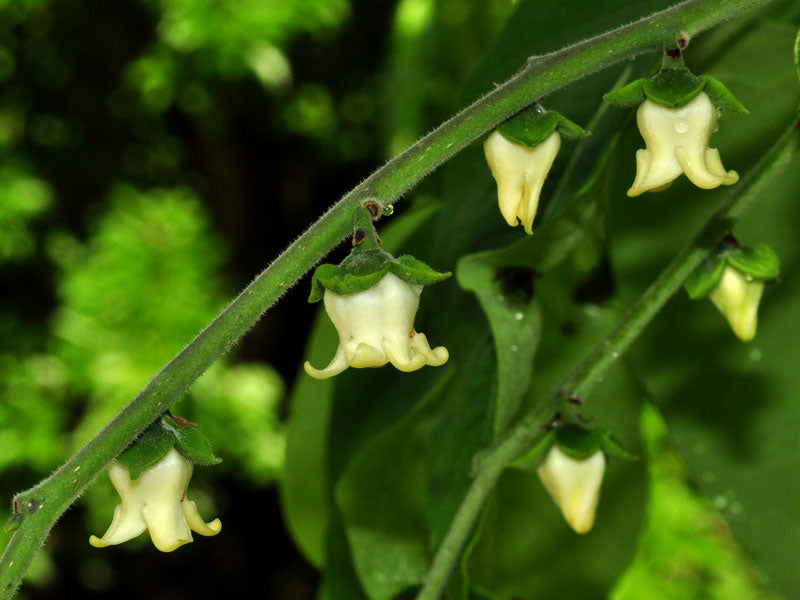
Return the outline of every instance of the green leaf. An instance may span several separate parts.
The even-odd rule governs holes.
[[[559,124],[560,116],[557,112],[546,111],[540,104],[535,103],[499,125],[497,129],[504,137],[513,142],[529,148],[534,148],[543,142],[555,131]]]
[[[177,440],[169,428],[165,427],[163,420],[159,419],[144,431],[131,446],[115,459],[128,469],[130,480],[137,480],[146,469],[153,466],[164,457],[175,444]]]
[[[337,483],[335,494],[347,535],[355,569],[368,597],[379,600],[388,600],[408,588],[421,582],[429,566],[430,559],[425,514],[427,502],[427,479],[426,466],[429,460],[427,449],[432,428],[445,396],[442,392],[449,379],[447,374],[418,403],[413,410],[394,425],[365,444],[355,456]]]
[[[721,279],[726,262],[724,255],[715,255],[708,258],[696,268],[684,282],[684,287],[692,300],[700,299],[706,297],[717,285]]]
[[[642,78],[634,81],[624,86],[606,93],[603,95],[603,99],[607,102],[616,106],[625,107],[638,106],[645,98],[644,84],[648,81]]]
[[[327,468],[328,460],[327,450],[335,380],[331,379],[321,380],[309,377],[300,369],[289,399],[289,412],[284,470],[279,489],[284,520],[293,539],[307,560],[318,569],[326,565],[326,548],[330,517]],[[338,335],[324,311],[318,312],[310,333],[305,356],[314,363],[322,363],[332,356],[339,342]]]
[[[727,263],[742,273],[756,279],[769,281],[777,278],[780,272],[780,261],[777,254],[766,244],[761,244],[752,248],[746,247],[742,247],[734,249],[727,253],[726,258]]]
[[[509,268],[494,268],[484,260],[481,254],[465,256],[458,264],[457,277],[459,285],[464,289],[475,293],[489,322],[494,340],[497,359],[498,385],[493,424],[494,435],[498,436],[507,426],[517,410],[521,399],[529,384],[541,328],[541,311],[534,295],[534,281],[536,274],[532,269],[523,267]]]
[[[749,115],[749,111],[735,97],[722,82],[715,78],[704,74],[701,78],[705,80],[704,90],[714,104],[719,108]]]

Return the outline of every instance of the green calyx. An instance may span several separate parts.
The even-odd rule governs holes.
[[[590,134],[575,123],[555,111],[547,111],[540,103],[536,102],[499,125],[497,129],[502,135],[512,142],[531,148],[536,147],[547,139],[556,129],[563,138],[584,138]]]
[[[568,456],[577,460],[584,460],[601,451],[608,456],[613,456],[627,460],[635,460],[637,457],[626,449],[613,435],[609,430],[587,430],[580,426],[572,424],[565,424],[557,427],[548,432],[543,439],[527,453],[515,461],[512,466],[525,470],[535,470],[544,459],[551,447],[555,445]]]
[[[373,221],[379,218],[379,203],[370,200],[362,207],[357,208],[354,214],[353,247],[350,254],[339,265],[323,264],[317,267],[312,277],[309,302],[313,303],[323,299],[326,288],[337,295],[349,295],[364,291],[376,285],[387,273],[391,273],[410,284],[423,286],[439,282],[449,277],[451,272],[441,273],[432,269],[422,262],[408,255],[395,258],[381,248],[381,243],[374,226]]]
[[[780,262],[776,253],[767,244],[760,244],[752,248],[736,246],[735,242],[725,241],[717,252],[711,256],[695,269],[684,283],[684,287],[691,299],[700,299],[705,297],[713,291],[721,280],[725,267],[729,266],[735,269],[751,281],[770,281],[775,279],[779,276],[780,268]]]
[[[325,264],[318,266],[313,275],[309,302],[316,302],[322,299],[326,289],[340,295],[349,295],[369,289],[378,283],[387,273],[391,273],[410,284],[417,285],[430,285],[450,277],[450,272],[442,273],[435,271],[422,262],[408,255],[397,258],[379,248],[356,251],[357,246],[352,253],[339,265]]]
[[[141,434],[137,439],[115,459],[128,469],[130,480],[138,479],[144,471],[157,463],[174,447],[188,460],[196,464],[205,465],[217,464],[222,460],[214,455],[208,440],[195,425],[173,415],[165,415],[156,421]]]
[[[679,54],[675,59],[665,54],[664,61],[658,73],[650,79],[638,79],[620,88],[607,93],[602,97],[608,102],[617,106],[626,107],[638,105],[646,99],[671,109],[681,108],[690,102],[703,91],[719,109],[743,113],[749,112],[718,79],[707,75],[696,76],[689,71]]]

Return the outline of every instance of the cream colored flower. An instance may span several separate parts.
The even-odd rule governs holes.
[[[538,468],[537,473],[548,492],[557,504],[569,525],[578,533],[582,534],[588,532],[594,524],[596,509],[599,499],[599,493],[605,470],[606,460],[603,452],[599,450],[586,459],[578,460],[570,457],[554,445]]]
[[[726,318],[736,336],[743,341],[749,341],[754,338],[757,328],[758,309],[764,286],[764,280],[748,280],[747,277],[731,266],[725,265],[719,284],[711,291],[708,297]]]
[[[722,184],[729,185],[738,181],[738,174],[734,171],[726,171],[721,162],[718,150],[708,147],[710,137],[716,127],[717,109],[705,92],[701,92],[691,101],[681,108],[671,109],[648,100],[643,101],[637,110],[637,124],[647,147],[636,152],[637,171],[634,183],[627,193],[631,198],[647,191],[658,191],[665,188],[683,172],[697,186],[706,189],[715,188]]]
[[[122,543],[135,537],[148,530],[156,548],[163,552],[170,552],[193,540],[191,530],[208,537],[215,535],[221,531],[221,523],[218,518],[209,523],[204,522],[194,502],[186,499],[186,491],[194,465],[173,448],[157,463],[143,472],[138,479],[131,482],[127,468],[115,461],[109,466],[109,478],[122,499],[120,504],[116,506],[112,523],[102,538],[90,537],[90,544],[99,548]]]
[[[497,183],[499,208],[507,223],[512,226],[516,226],[519,220],[528,234],[532,234],[532,225],[537,212],[540,194],[545,180],[559,150],[561,143],[561,136],[556,130],[540,144],[532,148],[512,142],[496,130],[485,141],[484,150],[488,165]]]
[[[340,341],[336,354],[328,366],[322,370],[315,369],[308,361],[303,366],[310,376],[320,379],[329,378],[350,367],[380,367],[389,362],[402,371],[414,371],[425,365],[440,366],[448,360],[450,354],[443,346],[431,349],[424,334],[413,331],[413,322],[418,306],[422,286],[410,284],[391,273],[386,273],[376,285],[363,291],[346,295],[339,295],[326,288],[324,295],[325,308],[340,336]]]

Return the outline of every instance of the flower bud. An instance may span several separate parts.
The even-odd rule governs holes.
[[[497,184],[499,209],[509,226],[516,226],[519,220],[522,224],[526,233],[532,234],[532,225],[538,209],[539,199],[544,182],[561,145],[561,135],[555,130],[542,142],[533,148],[512,142],[496,129],[485,141],[484,150],[487,162]]]
[[[569,525],[579,534],[587,533],[593,526],[606,464],[606,460],[602,450],[598,450],[585,459],[576,459],[569,456],[554,444],[537,470],[538,476],[549,493],[558,506]]]
[[[750,341],[756,336],[758,309],[764,286],[764,281],[749,278],[731,266],[725,266],[720,280],[716,287],[711,291],[708,297],[726,318],[734,334],[743,341]]]

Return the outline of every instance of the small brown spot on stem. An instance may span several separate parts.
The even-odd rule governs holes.
[[[409,338],[412,339],[413,339],[416,334],[416,333],[413,327],[410,330],[409,334]]]
[[[681,56],[681,49],[679,48],[666,48],[665,51],[666,56],[670,58],[671,59],[676,60],[680,58]]]
[[[166,416],[170,419],[177,425],[180,427],[193,427],[198,424],[190,422],[182,417],[175,416],[169,413]]]
[[[569,402],[576,405],[582,405],[583,401],[579,398],[575,397],[570,397],[566,400]]]
[[[370,215],[373,220],[377,219],[381,214],[382,211],[381,206],[378,202],[374,201],[368,201],[364,203],[364,207],[369,211]]]
[[[359,229],[360,230],[356,230],[353,236],[353,244],[358,245],[362,243],[366,240],[367,236],[367,232]]]

